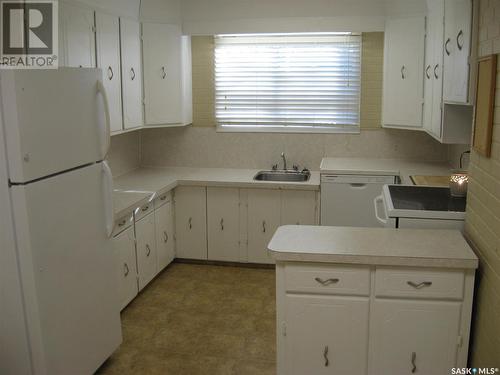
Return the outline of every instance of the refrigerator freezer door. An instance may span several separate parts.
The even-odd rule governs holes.
[[[92,374],[121,343],[120,308],[112,243],[107,234],[105,210],[108,206],[104,190],[108,189],[105,172],[101,162],[23,186],[12,186],[11,193],[15,211],[15,220],[21,275],[23,281],[28,328],[33,349],[36,373],[59,374]]]
[[[98,82],[102,75],[98,69],[63,68],[56,70],[29,70],[5,71],[0,74],[1,93],[5,124],[10,180],[16,183],[28,182],[93,162],[103,160],[109,144],[109,133],[107,125],[106,101]]]

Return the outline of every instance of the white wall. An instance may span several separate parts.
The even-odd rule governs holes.
[[[181,4],[180,0],[141,0],[140,19],[144,21],[162,22],[174,24],[181,24]]]

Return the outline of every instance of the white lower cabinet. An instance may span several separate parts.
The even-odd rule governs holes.
[[[175,218],[176,242],[177,257],[188,259],[198,259],[200,260],[207,259],[207,234],[206,187],[201,187],[181,186],[176,189],[175,194],[175,209],[176,213]]]
[[[161,204],[155,204],[155,225],[156,233],[157,255],[157,270],[159,272],[172,262],[175,257],[174,236],[174,222],[172,201],[170,195],[163,195],[156,201]],[[164,201],[160,200],[164,198]]]
[[[152,212],[138,220],[135,224],[137,247],[137,262],[138,270],[139,290],[141,290],[156,276],[157,270],[157,257],[155,231],[155,214]]]
[[[317,221],[316,217],[317,207],[316,191],[287,190],[283,190],[281,200],[281,225],[314,225]]]
[[[327,296],[297,295],[286,295],[286,336],[285,340],[286,352],[286,375],[295,375],[313,374],[317,375],[328,374],[357,375],[366,373],[367,357],[369,302],[368,298],[358,298]]]
[[[276,292],[278,333],[277,340],[278,375],[303,374],[349,374],[364,375],[409,374],[441,375],[450,373],[452,367],[467,367],[467,361],[475,270],[428,268],[393,267],[304,263],[281,261],[276,266],[277,288]]]
[[[208,240],[208,260],[232,261],[236,262],[239,261],[240,227],[240,192],[238,188],[217,188],[207,187],[207,218]]]
[[[275,261],[268,255],[267,246],[275,232],[280,225],[281,219],[281,190],[256,189],[248,189],[248,231],[247,235],[248,240],[247,253],[248,262],[253,263],[266,263],[271,264]]]
[[[129,302],[133,300],[138,293],[137,274],[135,241],[134,228],[133,225],[113,237],[113,246],[118,263],[116,268],[119,288],[120,308],[123,309]]]
[[[370,356],[371,361],[370,374],[374,375],[397,374],[413,374],[439,375],[450,373],[450,369],[456,367],[458,336],[462,304],[460,302],[397,300],[375,300],[372,313]]]

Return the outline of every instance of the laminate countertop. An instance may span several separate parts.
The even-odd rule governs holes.
[[[114,179],[114,210],[117,217],[122,215],[132,208],[152,200],[157,195],[171,190],[180,185],[187,186],[203,186],[276,189],[310,190],[319,191],[320,187],[320,177],[319,172],[312,172],[309,181],[303,182],[290,182],[256,181],[252,178],[261,170],[253,169],[194,168],[173,167],[163,168],[142,167]]]
[[[392,266],[423,267],[474,269],[478,267],[478,259],[460,232],[455,230],[404,229],[378,228],[332,227],[322,226],[280,226],[267,247],[275,261],[306,262]]]
[[[398,159],[357,158],[323,158],[320,167],[321,174],[339,174],[362,175],[396,175],[400,177],[403,184],[413,184],[410,178],[411,175],[427,175],[434,176],[447,175],[451,174],[451,166],[445,162],[421,161]]]

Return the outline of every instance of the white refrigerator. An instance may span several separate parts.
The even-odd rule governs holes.
[[[2,123],[3,127],[0,148],[9,180],[0,182],[8,185],[15,249],[4,249],[15,254],[17,268],[5,271],[16,275],[10,279],[19,281],[25,328],[31,373],[52,375],[91,374],[106,360],[121,343],[120,307],[115,276],[113,252],[110,237],[113,225],[112,178],[109,168],[104,160],[110,143],[109,114],[105,91],[100,81],[101,73],[98,69],[63,68],[56,70],[31,70],[5,71],[0,73]],[[11,357],[3,358],[0,352],[0,362],[11,360],[10,367],[17,365]]]

